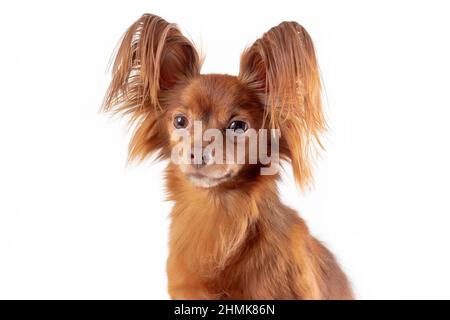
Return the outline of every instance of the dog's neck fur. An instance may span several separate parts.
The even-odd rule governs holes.
[[[185,255],[191,255],[201,266],[211,270],[204,270],[213,272],[226,267],[232,258],[238,254],[242,246],[256,236],[262,236],[266,239],[286,236],[292,219],[299,219],[297,215],[286,214],[286,207],[280,202],[277,189],[277,176],[256,176],[254,181],[243,179],[244,186],[239,184],[234,186],[230,185],[207,188],[200,188],[193,185],[187,180],[177,167],[169,165],[166,177],[169,197],[175,204],[172,212],[171,249],[178,249]],[[181,234],[181,232],[189,232],[189,234]]]
[[[193,279],[202,278],[198,282],[207,281],[209,291],[226,290],[231,283],[232,289],[224,296],[217,296],[224,299],[228,295],[239,298],[239,293],[235,292],[239,284],[246,283],[257,286],[261,280],[255,272],[255,268],[271,269],[274,274],[294,269],[303,271],[297,273],[302,279],[298,282],[301,287],[300,291],[309,292],[317,299],[319,290],[309,254],[310,238],[308,228],[296,212],[282,204],[278,197],[276,176],[257,176],[253,182],[247,179],[247,185],[234,188],[222,186],[206,189],[193,186],[176,167],[169,165],[167,172],[169,199],[174,201],[171,226],[169,266],[182,266],[184,275]],[[292,264],[292,255],[304,258],[298,258],[297,264]],[[292,252],[291,243],[296,243],[296,248]],[[276,297],[276,292],[268,295]]]

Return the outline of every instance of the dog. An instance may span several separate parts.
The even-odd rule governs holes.
[[[306,30],[297,22],[283,22],[266,32],[242,53],[238,76],[219,74],[200,74],[202,58],[191,41],[182,34],[176,25],[152,14],[145,14],[129,27],[122,39],[112,67],[112,79],[102,107],[104,111],[127,116],[135,128],[129,146],[129,160],[140,161],[152,155],[159,160],[170,159],[165,174],[168,197],[174,204],[171,214],[169,245],[170,251],[167,264],[168,290],[172,299],[353,299],[353,293],[350,283],[334,257],[327,248],[311,235],[306,224],[295,211],[281,203],[276,186],[280,176],[275,169],[282,163],[290,163],[296,181],[302,189],[312,184],[312,163],[315,153],[323,147],[319,139],[327,127],[321,104],[321,82],[312,39]],[[237,157],[238,140],[248,142],[252,136],[258,151],[270,149],[265,160],[248,161],[250,152],[248,147]],[[208,148],[203,135],[209,130],[214,133],[215,148]],[[270,141],[262,140],[263,132],[269,132]],[[230,161],[220,161],[234,153]],[[184,148],[180,148],[180,140],[184,140]],[[178,160],[174,161],[174,154],[178,154]]]

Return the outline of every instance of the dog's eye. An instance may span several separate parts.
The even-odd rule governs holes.
[[[228,129],[232,130],[236,133],[241,134],[239,133],[243,133],[248,130],[248,125],[246,122],[238,120],[234,120],[229,124]]]
[[[184,128],[186,128],[188,124],[188,121],[186,117],[182,115],[177,115],[174,119],[173,123],[175,128],[179,129]]]

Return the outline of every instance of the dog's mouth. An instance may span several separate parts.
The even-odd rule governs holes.
[[[198,172],[190,173],[185,174],[188,178],[190,182],[199,187],[206,188],[208,188],[216,186],[228,180],[232,177],[232,174],[230,170],[223,175],[218,177],[206,175]]]

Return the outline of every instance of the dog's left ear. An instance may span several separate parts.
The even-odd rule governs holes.
[[[129,160],[141,160],[151,154],[159,151],[159,158],[169,156],[168,139],[165,135],[164,123],[161,118],[165,110],[164,102],[167,98],[168,93],[179,84],[200,75],[201,59],[193,43],[186,38],[175,24],[170,23],[158,16],[150,14],[145,14],[130,26],[124,36],[118,49],[112,70],[112,79],[103,104],[103,110],[129,116],[130,122],[136,126],[129,145]]]
[[[258,95],[265,108],[265,114],[272,128],[279,128],[281,133],[280,148],[281,156],[290,160],[297,183],[302,187],[308,186],[312,180],[311,163],[311,157],[316,145],[321,146],[320,139],[320,133],[326,128],[321,101],[321,82],[312,39],[304,28],[296,22],[284,22],[271,29],[244,51],[241,58],[239,78]]]

